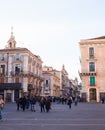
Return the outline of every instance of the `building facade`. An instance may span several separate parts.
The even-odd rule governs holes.
[[[82,95],[81,95],[83,100],[89,102],[95,101],[96,102],[100,102],[102,98],[105,98],[105,57],[104,59],[105,51],[105,36],[101,37],[99,37],[85,40],[81,40],[79,43],[81,56],[80,60],[81,68],[80,77],[82,81]]]
[[[59,97],[64,97],[70,95],[70,79],[68,78],[68,74],[66,70],[65,69],[64,65],[63,65],[61,70],[59,71],[55,69],[53,69],[53,67],[44,66],[43,68],[43,72],[44,82],[43,87],[42,91],[43,89],[42,95],[48,96]]]
[[[42,93],[43,96],[47,96],[58,97],[60,96],[60,82],[59,71],[56,70],[51,67],[45,66],[43,66],[43,75],[44,79]]]
[[[41,92],[43,79],[42,74],[42,63],[43,63],[40,57],[34,54],[26,48],[24,48],[16,47],[16,43],[15,38],[13,35],[13,32],[11,32],[11,34],[10,38],[7,43],[6,47],[4,49],[0,49],[0,94],[2,94],[4,98],[4,100],[8,100],[14,102],[17,98],[21,96],[21,94],[25,92],[26,93],[30,94],[32,93],[36,95],[40,95]]]
[[[70,86],[70,81],[68,77],[68,74],[66,70],[64,65],[62,65],[62,68],[60,72],[60,95],[63,96],[67,96],[68,89]]]

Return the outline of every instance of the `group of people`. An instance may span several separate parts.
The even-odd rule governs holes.
[[[40,112],[49,112],[49,111],[51,108],[51,103],[56,101],[50,97],[41,97],[37,99],[34,95],[30,96],[23,95],[23,96],[17,99],[16,101],[17,107],[18,112],[20,109],[24,111],[27,109],[32,110],[30,111],[35,112],[36,110],[36,103],[38,103],[40,108]],[[62,105],[64,101],[66,105],[67,104],[71,110],[71,106],[73,102],[75,106],[76,104],[77,106],[78,100],[78,98],[74,97],[76,98],[72,98],[71,96],[67,98],[65,99],[67,100],[60,100],[62,101]],[[3,99],[1,94],[0,97],[0,120],[2,120],[2,112],[4,104],[5,104]]]
[[[35,113],[35,109],[36,99],[33,95],[31,97],[27,96],[23,95],[25,96],[19,97],[21,98],[16,99],[17,108],[18,112],[21,108],[24,112],[27,108],[28,110],[31,104],[31,111],[34,111]]]
[[[51,104],[52,100],[48,97],[41,97],[40,102],[39,100],[39,104],[41,112],[46,112],[44,111],[48,112],[49,112],[49,111],[51,108]]]
[[[67,101],[68,101],[67,104],[68,104],[70,109],[71,109],[71,105],[73,102],[75,106],[77,106],[78,100],[78,98],[77,97],[73,98],[70,96]]]
[[[33,95],[29,97],[29,96],[24,95],[24,97],[23,95],[20,99],[19,97],[16,101],[17,107],[18,112],[21,108],[24,112],[26,109],[29,109],[34,112],[36,111],[36,103],[37,101],[40,107],[40,112],[49,112],[49,111],[51,108],[51,102],[52,102],[50,98],[51,97],[41,97],[38,99]]]
[[[78,101],[79,103],[80,101],[80,97],[78,96],[64,96],[62,97],[53,97],[52,101],[53,99],[53,103],[54,102],[58,104],[68,104],[68,100],[71,98],[72,101],[76,106]]]
[[[29,97],[30,96],[25,96],[24,94],[24,96],[16,100],[17,106],[17,110],[22,109],[24,111],[26,110],[24,109],[29,109],[34,112],[36,111],[36,107],[35,109],[36,105],[36,103],[37,101],[40,107],[40,112],[49,112],[49,111],[51,108],[51,103],[56,101],[55,100],[55,99],[49,96],[50,97],[41,97],[38,99],[33,95]],[[73,102],[75,106],[77,106],[78,100],[78,98],[76,97],[68,96],[70,97],[62,98],[61,99],[61,103],[63,104],[67,104],[71,110],[71,108]],[[59,100],[55,103],[59,103],[57,102],[60,100],[56,99]]]

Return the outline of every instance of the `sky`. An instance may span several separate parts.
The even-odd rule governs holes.
[[[3,49],[7,43],[7,42],[10,37],[11,31],[11,27],[13,27],[13,33],[15,37],[16,43],[17,41],[17,47],[25,47],[29,49],[33,53],[40,56],[43,62],[43,65],[52,66],[54,69],[61,70],[62,66],[63,65],[64,65],[66,70],[68,73],[70,79],[75,79],[76,76],[80,82],[79,74],[78,76],[78,71],[81,71],[80,63],[79,58],[80,60],[80,54],[79,43],[81,39],[87,39],[96,37],[103,36],[105,35],[105,0],[0,0],[0,49]]]

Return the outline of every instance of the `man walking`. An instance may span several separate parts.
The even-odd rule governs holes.
[[[71,95],[68,100],[68,104],[70,109],[71,109],[72,99]]]
[[[32,112],[35,112],[35,108],[36,100],[35,96],[32,95],[30,99],[31,109]]]

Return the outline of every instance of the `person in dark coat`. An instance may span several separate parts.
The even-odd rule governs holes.
[[[104,96],[101,100],[102,102],[103,105],[105,100],[104,98]]]
[[[49,98],[47,96],[45,103],[46,112],[50,112],[49,111],[51,107],[51,102]]]
[[[29,109],[30,105],[30,100],[29,96],[26,96],[26,109]]]
[[[69,97],[68,102],[69,107],[71,110],[72,98],[73,97]]]
[[[41,112],[45,112],[45,102],[46,102],[44,97],[41,97],[40,101],[39,102],[40,110]]]
[[[16,99],[17,111],[19,111],[21,103],[21,99],[19,98]]]
[[[27,103],[26,98],[24,95],[21,99],[21,102],[23,111],[25,111],[26,105],[26,101]]]

